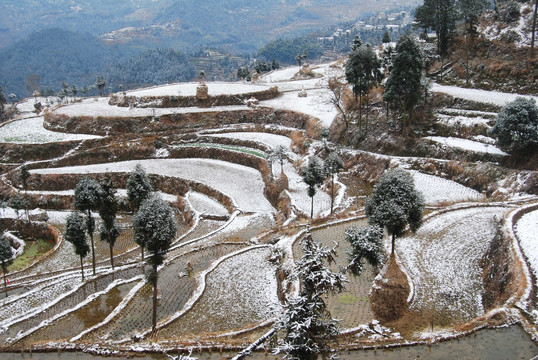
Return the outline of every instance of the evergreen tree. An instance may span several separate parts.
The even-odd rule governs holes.
[[[302,176],[303,180],[308,186],[308,196],[311,197],[311,219],[313,218],[314,196],[316,192],[316,187],[321,185],[325,179],[325,174],[323,169],[323,165],[320,159],[316,156],[311,156],[308,162],[307,166],[302,169]]]
[[[113,185],[110,178],[108,176],[99,182],[103,191],[99,211],[100,216],[102,220],[102,223],[100,227],[100,235],[101,241],[105,241],[109,244],[110,254],[110,260],[112,269],[114,269],[114,265],[113,248],[120,233],[120,229],[115,221],[118,206]]]
[[[7,102],[6,97],[4,91],[2,87],[0,87],[0,121],[2,121],[3,120],[5,116],[4,113],[5,105]]]
[[[170,247],[178,228],[173,211],[170,206],[157,195],[153,195],[142,203],[139,210],[133,219],[134,230],[136,238],[144,238],[143,242],[149,253],[147,259],[147,263],[152,267],[146,275],[147,280],[153,287],[152,331],[155,331],[157,318],[157,296],[158,268],[164,261],[164,256]]]
[[[472,39],[477,33],[477,29],[479,17],[484,10],[488,9],[490,5],[490,1],[486,0],[458,0],[457,5],[457,10],[459,13],[459,17],[464,20],[466,34],[470,35]]]
[[[275,350],[276,354],[285,353],[285,359],[302,360],[315,360],[320,353],[329,352],[328,340],[338,334],[338,328],[336,320],[332,319],[323,298],[330,293],[338,293],[344,290],[347,279],[344,274],[332,272],[325,264],[325,262],[333,262],[336,255],[335,248],[329,249],[313,241],[311,235],[307,234],[303,240],[302,245],[303,254],[291,276],[299,279],[301,287],[300,296],[289,301],[285,312],[276,321],[274,327],[277,331],[284,331],[284,336]]]
[[[27,200],[24,196],[24,195],[20,193],[16,193],[13,197],[11,197],[9,204],[11,208],[13,208],[16,212],[17,220],[20,220],[19,211],[27,209],[29,205]]]
[[[387,229],[388,233],[392,236],[392,247],[391,254],[394,255],[395,249],[395,238],[403,235],[407,224],[414,233],[422,224],[422,217],[424,209],[424,200],[422,194],[415,189],[413,177],[407,172],[400,169],[395,169],[384,174],[379,181],[374,187],[372,194],[366,199],[365,206],[365,213],[368,217],[369,223]]]
[[[75,208],[86,213],[86,229],[91,241],[92,263],[93,275],[96,275],[95,265],[95,253],[93,236],[95,229],[95,221],[92,215],[92,210],[96,210],[99,209],[103,195],[103,190],[100,185],[95,179],[89,178],[84,178],[78,182],[75,188]]]
[[[283,163],[286,158],[286,155],[287,151],[286,147],[280,145],[275,148],[269,153],[269,158],[271,162],[278,161],[280,164],[281,175],[283,172]]]
[[[407,131],[408,121],[411,119],[412,113],[420,98],[422,93],[422,85],[421,80],[422,76],[423,64],[422,53],[418,44],[409,34],[404,34],[398,41],[392,61],[392,69],[386,82],[383,98],[392,109],[402,111],[402,131]]]
[[[153,190],[153,187],[149,178],[144,170],[140,164],[137,164],[134,170],[131,172],[127,182],[127,194],[130,202],[135,211],[139,211],[138,210],[142,202],[148,198],[149,198]],[[142,261],[144,259],[145,237],[137,237],[135,233],[135,241],[141,248]]]
[[[353,92],[359,100],[359,129],[362,125],[362,97],[366,95],[366,103],[368,106],[369,93],[373,86],[376,84],[380,77],[380,71],[381,63],[370,44],[363,44],[351,52],[348,60],[346,63],[345,73],[348,83],[352,85]],[[366,125],[368,121],[368,109],[367,107]]]
[[[331,152],[325,160],[324,165],[324,169],[325,173],[330,175],[331,179],[331,214],[333,213],[334,205],[334,177],[339,171],[343,169],[344,165],[344,162],[340,156],[335,152]]]
[[[3,233],[0,237],[0,264],[2,269],[4,285],[5,297],[9,296],[8,295],[7,286],[7,280],[8,266],[12,263],[13,253],[12,248],[9,241]]]
[[[388,30],[385,30],[384,34],[382,38],[382,43],[386,44],[391,42],[391,40]]]
[[[66,222],[66,228],[64,236],[65,240],[73,244],[76,253],[80,258],[81,271],[82,281],[84,281],[83,258],[86,257],[89,251],[89,246],[87,242],[86,233],[86,227],[84,221],[78,210],[69,215]]]
[[[538,147],[538,108],[534,99],[519,97],[514,101],[507,104],[502,108],[490,133],[497,138],[497,142],[499,146],[513,154],[520,154],[533,153]]]
[[[419,27],[423,28],[426,32],[429,28],[436,32],[437,53],[445,57],[448,53],[448,49],[454,33],[457,16],[455,5],[455,0],[424,0],[424,3],[417,8],[415,14],[415,19]]]
[[[376,225],[360,228],[353,226],[345,230],[345,239],[351,244],[351,250],[347,251],[349,264],[347,268],[356,276],[360,276],[364,269],[363,260],[366,260],[371,266],[378,266],[383,260],[383,248],[382,244],[383,232],[382,228]]]
[[[351,52],[355,51],[356,50],[361,46],[363,45],[363,44],[362,40],[358,34],[354,36],[354,38],[350,48]]]
[[[151,195],[153,188],[151,181],[143,168],[140,164],[137,164],[134,170],[131,172],[127,181],[127,192],[128,198],[135,211],[140,207],[141,203]]]

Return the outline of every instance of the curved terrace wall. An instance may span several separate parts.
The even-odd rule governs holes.
[[[160,108],[189,107],[205,107],[243,105],[247,102],[247,100],[253,97],[261,101],[276,98],[280,94],[276,86],[266,90],[237,94],[209,95],[207,99],[199,99],[195,96],[168,95],[160,96],[145,96],[119,95],[115,94],[110,97],[109,104],[122,107],[130,107],[149,108],[147,107]]]
[[[39,144],[27,144],[5,143],[0,143],[0,161],[7,163],[17,163],[21,162],[46,160],[61,156],[78,145],[81,141],[69,141],[65,142],[59,142]]]
[[[188,113],[178,113],[163,115],[159,117],[146,116],[138,117],[113,117],[69,116],[52,112],[46,113],[44,117],[44,127],[50,130],[72,133],[80,133],[98,135],[133,133],[163,133],[169,131],[194,131],[207,128],[218,128],[224,125],[239,124],[247,124],[278,125],[300,129],[308,129],[314,119],[307,115],[287,110],[257,109],[252,110],[223,111]]]

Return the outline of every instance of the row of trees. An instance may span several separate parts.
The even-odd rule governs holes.
[[[172,208],[157,195],[153,191],[150,179],[139,164],[130,174],[127,183],[127,193],[131,206],[136,212],[133,218],[133,225],[136,243],[141,247],[143,262],[144,260],[144,249],[148,251],[149,255],[145,260],[150,267],[146,274],[146,278],[153,288],[153,306],[152,329],[155,330],[157,314],[157,292],[158,268],[164,261],[164,255],[168,250],[175,236],[178,226]],[[95,221],[92,215],[92,211],[98,210],[101,220],[99,232],[101,240],[109,243],[111,268],[114,269],[114,260],[113,251],[114,245],[120,233],[120,228],[116,222],[116,217],[118,206],[113,185],[110,178],[106,177],[100,181],[90,178],[84,178],[77,185],[75,189],[75,205],[76,211],[69,215],[66,224],[65,240],[73,244],[76,253],[80,258],[82,281],[84,280],[83,260],[91,250],[93,275],[96,275],[96,266],[94,244]]]
[[[391,109],[394,116],[401,119],[403,132],[407,131],[415,108],[421,97],[424,86],[422,79],[422,73],[424,69],[424,56],[418,44],[409,32],[400,37],[394,50],[389,46],[384,50],[383,59],[379,58],[371,45],[362,43],[359,37],[355,38],[345,69],[346,82],[351,85],[353,94],[358,102],[358,115],[357,120],[360,131],[368,132],[369,95],[371,90],[380,84],[386,73],[388,74],[384,87],[383,98],[387,108],[387,115]],[[346,84],[339,79],[330,79],[329,87],[333,95],[331,101],[341,113],[347,129],[351,120],[355,119],[353,110],[348,110],[345,97]],[[366,118],[363,125],[362,105],[366,103]]]

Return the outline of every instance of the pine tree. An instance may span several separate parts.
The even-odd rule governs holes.
[[[422,76],[423,64],[422,53],[416,41],[412,38],[410,34],[404,34],[398,41],[392,61],[392,69],[386,82],[383,98],[391,108],[402,112],[402,132],[406,131],[414,109],[418,102],[422,94],[422,85],[421,80]]]
[[[384,34],[382,38],[382,43],[386,44],[391,42],[391,40],[388,30],[385,30]]]
[[[316,187],[321,185],[325,179],[325,174],[323,169],[323,165],[320,159],[316,156],[311,156],[308,162],[307,166],[302,169],[302,176],[303,180],[308,186],[308,196],[311,197],[311,220],[313,217],[313,213],[314,203],[313,199],[316,192]]]
[[[89,246],[87,242],[86,233],[86,227],[83,219],[78,211],[69,215],[66,222],[66,228],[64,236],[65,240],[73,244],[76,253],[80,258],[81,271],[82,281],[84,280],[83,258],[86,257],[89,251]]]
[[[363,44],[362,40],[358,34],[354,36],[354,38],[350,48],[351,52],[355,51],[357,49]]]
[[[141,203],[150,196],[153,190],[153,187],[149,178],[142,166],[138,163],[135,168],[131,173],[127,181],[127,192],[128,198],[135,211],[139,208]]]
[[[379,59],[372,48],[369,44],[363,44],[351,52],[348,60],[346,63],[345,73],[348,83],[352,85],[353,94],[359,99],[359,129],[362,125],[362,97],[366,95],[366,104],[368,105],[369,96],[368,95],[373,86],[376,84],[380,77],[380,70],[381,64]],[[367,107],[366,120],[366,125],[368,121],[368,109]]]
[[[378,266],[383,260],[383,247],[381,241],[383,237],[383,229],[376,225],[361,228],[353,227],[347,228],[345,232],[345,239],[351,244],[351,250],[347,251],[349,264],[347,268],[356,276],[360,276],[364,269],[363,260],[366,260],[371,266]]]
[[[97,274],[96,273],[95,265],[96,266],[93,234],[95,230],[95,221],[92,215],[92,210],[98,210],[103,196],[103,190],[100,185],[95,179],[89,178],[84,178],[78,182],[75,188],[75,208],[86,213],[86,229],[91,241],[92,263],[93,275]]]
[[[343,169],[344,165],[344,162],[340,156],[335,152],[331,152],[325,160],[324,165],[324,169],[325,173],[330,175],[331,179],[331,214],[333,213],[334,207],[334,177],[339,171]]]
[[[153,187],[149,178],[144,170],[140,164],[137,164],[135,168],[131,173],[127,181],[127,194],[130,202],[135,211],[139,211],[138,210],[142,202],[148,198],[149,198],[153,190]],[[142,261],[144,259],[144,248],[145,246],[143,237],[135,237],[135,241],[141,248]]]
[[[139,210],[133,219],[134,230],[136,238],[144,238],[143,242],[148,251],[149,255],[146,261],[152,267],[146,275],[147,280],[153,287],[152,331],[155,331],[157,318],[157,296],[158,268],[164,261],[164,256],[170,247],[178,228],[173,211],[170,206],[155,194],[142,203]]]
[[[422,224],[422,217],[424,209],[424,200],[422,194],[415,189],[413,177],[407,172],[400,169],[395,169],[384,174],[379,181],[374,187],[372,194],[366,199],[365,206],[365,213],[368,217],[369,223],[387,229],[388,233],[392,236],[392,247],[391,254],[394,255],[395,249],[395,238],[404,235],[407,224],[414,233]]]
[[[113,185],[110,178],[108,176],[99,182],[103,191],[99,211],[100,216],[102,220],[102,223],[100,227],[100,235],[101,241],[105,241],[109,244],[110,254],[110,260],[112,269],[114,269],[114,265],[113,248],[120,233],[120,229],[115,221],[118,206]]]
[[[275,354],[285,353],[285,359],[304,360],[315,360],[320,353],[329,352],[328,340],[338,334],[338,323],[331,317],[324,300],[325,296],[330,293],[338,293],[344,290],[347,279],[344,274],[332,272],[325,264],[325,262],[333,262],[336,255],[335,248],[330,249],[322,246],[313,240],[310,234],[306,234],[302,242],[302,248],[304,255],[297,261],[296,268],[292,274],[292,278],[298,278],[301,286],[301,292],[299,296],[289,301],[285,312],[275,322],[274,329],[284,332],[284,336],[279,342],[278,346],[275,350]]]
[[[1,122],[4,118],[4,107],[7,102],[6,97],[4,91],[2,87],[0,87],[0,120]]]
[[[4,285],[5,297],[9,296],[8,295],[7,286],[7,278],[8,266],[12,263],[13,253],[12,248],[9,241],[3,233],[0,237],[0,265],[2,269]]]
[[[271,162],[278,161],[280,164],[281,175],[283,172],[283,163],[286,158],[287,149],[284,146],[280,145],[275,148],[269,153],[269,158]]]
[[[445,57],[448,53],[448,49],[454,33],[457,16],[454,0],[424,0],[423,4],[416,8],[415,19],[419,27],[425,30],[431,29],[435,31],[436,35],[437,49],[437,53]]]

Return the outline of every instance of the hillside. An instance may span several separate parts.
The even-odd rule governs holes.
[[[438,58],[433,62],[430,72],[435,74],[437,80],[443,83],[489,90],[498,90],[533,95],[538,92],[538,84],[534,81],[538,73],[538,61],[529,59],[534,1],[520,3],[508,2],[500,4],[497,13],[493,10],[486,10],[480,18],[476,36],[466,39],[463,35],[463,29],[458,29],[457,35],[454,39],[450,53],[442,62]],[[445,66],[441,73],[441,65]]]
[[[242,0],[225,1],[207,0],[202,2],[194,0],[177,1],[167,0],[106,1],[102,0],[90,1],[75,1],[61,0],[44,2],[36,0],[9,0],[0,2],[0,47],[6,46],[44,28],[57,27],[74,31],[86,32],[116,42],[143,42],[147,45],[156,43],[160,46],[173,46],[179,49],[192,48],[203,46],[220,46],[231,52],[253,52],[265,43],[279,37],[290,37],[333,25],[340,22],[349,21],[368,14],[406,6],[414,6],[418,1],[396,1],[382,0],[377,2],[345,0],[330,1],[324,0],[298,1],[299,0],[253,2]]]
[[[537,300],[529,294],[537,289],[529,273],[538,269],[532,223],[537,217],[536,171],[522,171],[501,165],[510,157],[485,138],[483,130],[494,122],[495,110],[517,95],[434,84],[432,88],[436,114],[415,125],[407,138],[380,115],[371,130],[386,147],[363,149],[364,141],[351,148],[322,137],[322,128],[337,129],[340,114],[329,100],[328,78],[344,74],[343,61],[310,66],[313,77],[298,79],[299,66],[280,69],[260,76],[256,84],[207,82],[207,99],[197,97],[198,82],[169,84],[118,93],[110,96],[74,99],[35,115],[33,98],[15,105],[21,116],[0,127],[1,164],[0,199],[5,202],[1,223],[15,240],[28,233],[18,229],[20,211],[12,206],[16,192],[23,194],[20,165],[29,166],[28,191],[23,192],[30,202],[30,219],[41,219],[45,210],[49,225],[62,231],[72,208],[75,184],[83,177],[110,177],[118,191],[121,233],[114,247],[114,268],[110,267],[108,243],[95,241],[97,275],[92,275],[90,256],[83,260],[86,278],[81,282],[80,260],[68,241],[58,242],[52,251],[24,269],[24,253],[15,260],[20,271],[11,270],[7,299],[0,304],[0,351],[54,351],[75,348],[99,354],[131,355],[131,351],[185,350],[192,343],[217,355],[220,349],[242,349],[268,331],[278,312],[284,309],[284,297],[295,297],[290,275],[302,254],[301,241],[307,231],[325,247],[337,244],[334,270],[348,265],[349,242],[345,240],[349,227],[367,227],[367,218],[361,215],[366,197],[385,169],[399,168],[411,175],[415,188],[423,194],[428,212],[416,234],[407,233],[396,241],[398,263],[407,276],[394,276],[368,265],[361,276],[349,275],[346,292],[325,297],[332,316],[341,319],[342,330],[337,339],[340,350],[420,344],[439,341],[461,336],[453,351],[461,358],[476,358],[464,344],[470,331],[525,322],[527,332],[536,336]],[[134,239],[126,188],[127,176],[138,164],[144,167],[161,197],[177,210],[180,228],[159,274],[158,329],[151,335],[151,287],[140,272],[141,253]],[[300,170],[314,154],[324,159],[337,149],[345,167],[334,177],[334,189],[328,178],[311,199]],[[392,295],[381,299],[368,295],[377,274],[376,284],[408,284],[414,293],[402,299],[407,311],[399,320],[380,319],[378,310],[397,302]],[[492,354],[488,359],[531,358],[538,350],[532,339],[522,336],[508,347],[510,356]],[[270,154],[282,146],[286,156],[277,162]],[[391,350],[402,358],[418,347]],[[358,124],[350,124],[346,137],[351,138]],[[492,348],[501,347],[488,341],[477,344]],[[247,107],[244,99],[258,98]],[[500,228],[509,237],[497,236]],[[96,313],[94,305],[103,304]]]
[[[98,76],[103,76],[113,90],[117,90],[120,84],[127,87],[139,86],[178,81],[187,81],[195,77],[195,71],[184,54],[170,49],[161,49],[142,51],[132,46],[117,44],[108,44],[89,34],[56,29],[47,29],[32,34],[27,38],[0,50],[0,85],[7,94],[14,93],[20,98],[32,95],[33,90],[27,84],[27,77],[33,75],[39,76],[37,87],[43,92],[60,90],[64,81],[70,87],[74,84],[79,90],[84,87],[91,88],[95,83]]]

